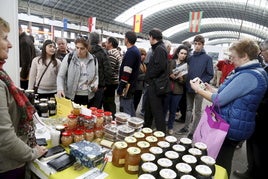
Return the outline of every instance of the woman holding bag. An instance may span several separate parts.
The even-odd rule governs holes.
[[[56,45],[54,41],[50,40],[46,40],[43,44],[41,56],[35,57],[32,62],[30,71],[29,80],[29,87],[27,88],[32,89],[37,88],[37,91],[36,91],[39,96],[39,98],[47,98],[54,97],[57,91],[57,87],[56,82],[57,76],[61,63],[61,61],[55,57],[56,49]]]
[[[263,96],[267,89],[268,79],[267,75],[257,60],[259,49],[258,45],[253,41],[249,39],[241,39],[241,40],[234,42],[229,49],[231,54],[230,55],[232,61],[235,67],[234,72],[219,88],[218,92],[206,83],[204,89],[204,85],[200,79],[191,80],[190,83],[193,90],[214,104],[215,109],[230,126],[227,135],[216,160],[217,165],[224,167],[227,171],[229,177],[231,173],[233,155],[237,145],[251,136],[255,128],[255,117],[258,106]]]

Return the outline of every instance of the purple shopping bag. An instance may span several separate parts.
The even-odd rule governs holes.
[[[207,145],[208,155],[216,159],[222,145],[227,134],[229,128],[229,124],[221,118],[221,117],[213,108],[213,106],[207,106],[197,126],[193,135],[193,141],[194,143],[198,142],[202,142],[206,144]]]

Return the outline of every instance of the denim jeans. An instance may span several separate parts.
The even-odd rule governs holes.
[[[168,102],[169,108],[168,106],[169,114],[168,125],[168,129],[173,129],[173,124],[175,120],[175,116],[178,108],[179,103],[182,97],[182,94],[177,94],[169,93],[168,98]]]

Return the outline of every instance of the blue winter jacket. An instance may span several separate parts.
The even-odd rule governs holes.
[[[267,89],[268,80],[266,72],[261,67],[259,63],[249,63],[249,65],[242,66],[235,69],[235,73],[222,84],[219,89],[217,94],[220,100],[221,92],[235,79],[242,75],[241,74],[245,73],[253,75],[253,79],[257,82],[250,84],[245,81],[249,79],[244,79],[241,83],[236,85],[237,87],[231,90],[241,90],[239,87],[243,85],[243,89],[245,87],[243,82],[249,84],[248,88],[252,88],[252,84],[257,86],[244,95],[242,91],[239,96],[227,104],[220,106],[219,112],[223,119],[227,121],[230,125],[230,127],[227,136],[230,140],[240,141],[248,139],[254,131],[255,127],[255,121],[256,111],[260,102],[264,95]],[[217,100],[214,94],[213,104],[217,103]],[[218,110],[217,106],[214,110]],[[232,93],[232,91],[229,92]]]

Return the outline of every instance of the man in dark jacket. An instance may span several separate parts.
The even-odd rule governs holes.
[[[132,116],[136,116],[133,100],[134,96],[136,82],[138,77],[140,64],[141,62],[141,57],[139,49],[135,46],[135,45],[137,38],[136,33],[131,31],[127,31],[129,32],[126,32],[124,41],[127,48],[127,50],[123,58],[122,63],[120,67],[119,74],[119,85],[117,91],[117,93],[120,97],[120,111],[128,114]]]
[[[100,37],[98,33],[94,32],[90,33],[90,40],[91,48],[90,53],[94,55],[95,55],[98,60],[98,66],[99,82],[98,89],[95,94],[95,96],[93,100],[93,106],[98,108],[101,109],[103,104],[103,95],[107,85],[111,84],[112,69],[111,66],[107,53],[104,50],[99,44],[100,42]]]
[[[32,60],[36,55],[35,49],[34,42],[31,37],[24,32],[23,32],[21,27],[20,26],[19,33],[20,33],[19,38],[19,42],[20,64],[21,69],[20,74],[20,87],[24,89],[28,89],[29,73],[31,65]]]
[[[147,95],[148,95],[145,103],[144,126],[145,127],[149,127],[151,128],[153,120],[155,120],[155,123],[156,129],[165,133],[166,133],[166,125],[164,115],[164,105],[165,99],[167,95],[166,94],[160,95],[156,95],[156,91],[155,86],[153,81],[157,79],[162,78],[162,76],[166,77],[168,82],[168,53],[166,48],[162,40],[162,32],[158,29],[152,29],[149,33],[149,37],[150,43],[152,47],[152,52],[151,57],[148,64],[147,69],[145,76],[145,80],[148,85],[147,90]]]
[[[187,93],[186,91],[187,110],[186,115],[185,126],[176,133],[179,134],[184,134],[189,133],[189,137],[191,138],[196,127],[201,117],[201,113],[203,98],[201,95],[195,93],[195,92],[191,87],[189,81],[197,77],[199,77],[205,84],[205,82],[209,83],[212,78],[213,78],[214,74],[212,58],[206,54],[205,50],[204,49],[204,45],[205,41],[203,36],[199,35],[197,35],[194,39],[194,51],[187,61],[188,65],[188,72],[186,82],[186,87]],[[193,122],[191,130],[190,127],[189,129],[193,117],[193,113],[192,115],[194,105],[195,106],[195,110]]]

